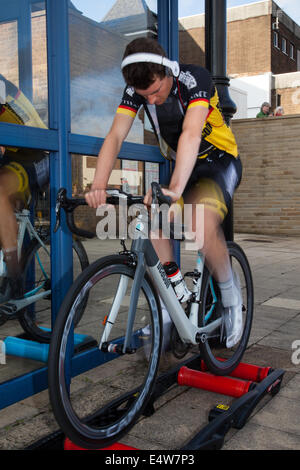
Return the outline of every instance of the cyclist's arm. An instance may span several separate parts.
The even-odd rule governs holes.
[[[201,140],[202,132],[208,112],[208,109],[204,107],[199,106],[194,108],[188,109],[183,124],[182,132],[181,134],[178,143],[176,158],[176,162],[169,186],[170,195],[174,201],[179,199],[182,194],[196,162],[200,146]]]
[[[105,139],[98,156],[95,174],[91,189],[85,196],[87,203],[92,207],[97,208],[100,204],[105,204],[106,198],[106,190],[109,178],[114,167],[117,156],[119,153],[123,142],[127,136],[130,129],[133,124],[134,118],[130,116],[122,114],[116,114],[111,128]]]

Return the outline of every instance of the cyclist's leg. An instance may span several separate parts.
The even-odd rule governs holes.
[[[22,297],[22,292],[21,271],[18,258],[17,235],[18,229],[16,219],[14,212],[15,206],[23,202],[24,195],[24,191],[28,190],[28,179],[26,173],[21,165],[12,162],[0,169],[0,217],[1,221],[0,228],[0,240],[7,268],[7,276],[1,286],[1,295],[0,300],[3,301],[10,297],[18,298]]]
[[[204,210],[204,226],[200,227],[204,232],[199,233],[195,216],[197,210],[193,211],[192,229],[196,236],[196,240],[206,259],[206,264],[214,278],[218,282],[221,293],[223,306],[226,310],[227,347],[231,346],[239,341],[242,330],[242,302],[237,279],[232,271],[227,246],[221,225],[227,213],[227,208],[231,202],[234,190],[240,179],[240,175],[238,171],[238,166],[231,156],[219,152],[212,155],[208,161],[198,161],[195,168],[192,181],[190,181],[184,195],[186,201],[194,204],[203,204]]]
[[[0,168],[0,218],[1,216],[0,233],[1,245],[3,250],[10,249],[12,246],[16,248],[17,242],[17,224],[16,219],[14,213],[14,209],[15,205],[14,202],[13,197],[17,192],[19,184],[18,178],[15,174],[5,167]]]

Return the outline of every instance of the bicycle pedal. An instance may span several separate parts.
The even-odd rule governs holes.
[[[17,306],[13,303],[9,302],[3,303],[5,304],[0,305],[0,315],[2,315],[8,318],[9,317],[10,319],[12,315],[16,314],[18,310]]]

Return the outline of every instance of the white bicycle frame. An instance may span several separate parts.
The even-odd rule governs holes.
[[[127,329],[123,349],[124,353],[130,341],[139,291],[145,271],[149,273],[158,292],[165,305],[181,339],[183,342],[195,345],[202,341],[206,341],[207,335],[212,333],[222,325],[222,317],[215,320],[208,325],[203,327],[198,327],[198,313],[204,266],[204,259],[200,251],[198,254],[196,267],[198,275],[193,286],[193,292],[195,295],[195,300],[191,306],[191,313],[189,319],[186,315],[162,266],[157,256],[151,243],[148,239],[145,232],[141,231],[141,227],[145,226],[142,213],[137,218],[135,233],[137,237],[132,243],[131,251],[138,255],[137,267],[131,292]],[[112,306],[106,321],[99,347],[100,350],[103,343],[108,341],[111,330],[116,319],[123,299],[126,293],[129,278],[125,275],[121,275],[119,283]],[[152,260],[149,264],[149,259]]]
[[[18,258],[20,261],[21,257],[22,248],[26,231],[28,233],[30,240],[36,238],[44,250],[50,258],[50,253],[48,249],[37,233],[32,224],[30,220],[30,210],[24,209],[20,212],[15,213],[18,224],[18,236],[17,240],[18,244]],[[9,304],[14,307],[14,313],[19,310],[47,296],[51,293],[51,290],[43,291],[35,294],[35,288],[32,291],[25,294],[24,298],[17,300],[9,300]],[[1,249],[2,257],[3,260],[3,253]],[[43,269],[41,265],[42,271]]]

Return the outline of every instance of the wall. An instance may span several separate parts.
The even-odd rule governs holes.
[[[296,72],[294,73],[280,74],[273,77],[273,89],[274,87],[273,94],[276,89],[276,94],[280,96],[280,100],[281,104],[284,108],[285,114],[300,114],[300,72]]]
[[[280,74],[283,70],[287,73],[297,71],[297,52],[300,48],[299,26],[290,24],[288,28],[285,24],[280,22],[278,29],[273,30],[277,32],[279,41],[278,48],[272,45],[271,50],[271,61],[272,65],[271,69],[274,74]],[[282,50],[282,39],[285,38],[287,42],[287,51],[285,54]],[[294,44],[294,56],[292,59],[290,56],[290,44]]]
[[[228,34],[227,44],[228,48],[227,59],[227,73],[230,75],[234,74],[243,75],[251,75],[262,74],[271,71],[271,48],[270,44],[271,32],[271,21],[270,16],[264,16],[260,17],[250,18],[238,21],[233,21],[227,24]]]
[[[271,71],[271,16],[262,16],[258,17],[231,21],[227,21],[227,74],[248,75],[262,74]],[[179,21],[179,54],[180,60],[186,63],[196,63],[203,66],[205,65],[205,44],[204,15],[196,15],[191,17],[181,18]]]
[[[234,204],[235,232],[248,233],[286,235],[300,236],[300,157],[299,153],[300,143],[300,115],[276,118],[236,120],[232,122],[232,128],[237,140],[243,165],[243,179],[236,193]]]

